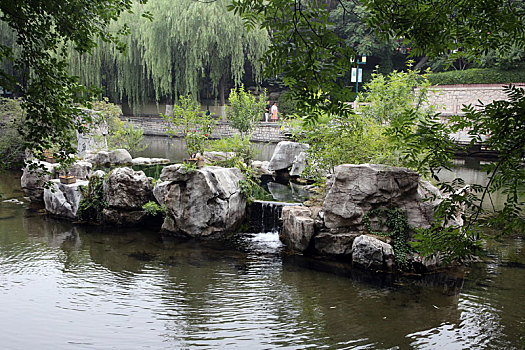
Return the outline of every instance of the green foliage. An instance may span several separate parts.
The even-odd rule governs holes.
[[[241,193],[249,204],[256,200],[273,200],[273,197],[260,186],[259,181],[252,167],[247,165],[242,162],[237,162],[236,167],[241,170],[244,177],[244,179],[239,182]]]
[[[0,168],[7,169],[13,169],[20,168],[23,163],[25,147],[25,142],[18,130],[24,126],[25,114],[20,104],[20,100],[0,98]]]
[[[473,58],[494,49],[508,51],[515,47],[523,48],[525,44],[525,32],[523,28],[525,24],[525,4],[521,1],[514,1],[510,3],[504,0],[473,0],[466,3],[459,3],[442,0],[394,0],[364,0],[363,4],[368,8],[370,14],[367,18],[367,22],[385,38],[399,37],[410,43],[414,55],[425,55],[436,56],[444,52],[451,52],[451,60],[462,57]]]
[[[481,245],[480,237],[471,231],[463,231],[457,227],[443,227],[441,224],[437,223],[428,229],[417,229],[413,240],[409,243],[420,255],[427,257],[438,254],[443,265],[470,257],[480,251]]]
[[[147,215],[152,216],[156,216],[160,214],[163,216],[165,216],[167,212],[167,207],[163,204],[164,205],[160,205],[154,201],[150,201],[148,202],[142,206],[142,208],[146,213]]]
[[[278,102],[280,114],[284,116],[285,118],[291,116],[292,116],[296,113],[297,109],[297,102],[293,97],[292,93],[288,90],[280,94]]]
[[[365,118],[361,115],[352,113],[344,116],[330,115],[322,115],[318,117],[318,122],[313,124],[302,118],[290,118],[284,122],[283,129],[288,130],[295,140],[311,145],[307,152],[307,167],[301,176],[320,183],[324,182],[324,178],[328,173],[332,173],[335,166],[347,163],[379,163],[393,165],[397,164],[397,150],[389,145],[384,134],[385,127],[377,120]]]
[[[409,111],[417,115],[427,115],[435,113],[435,108],[428,104],[429,93],[431,93],[430,84],[427,78],[428,71],[421,75],[419,71],[410,69],[413,62],[409,62],[408,66],[406,71],[394,71],[386,76],[377,72],[372,73],[372,78],[368,83],[364,85],[364,92],[358,98],[358,103],[366,103],[359,108],[359,112],[369,119],[374,119],[380,122],[389,122],[394,121],[404,114]],[[417,86],[418,90],[414,91]]]
[[[104,198],[103,185],[104,181],[104,177],[100,177],[92,176],[89,181],[87,186],[79,186],[79,189],[83,197],[79,204],[77,216],[82,221],[98,223],[102,221],[102,212],[108,205]]]
[[[258,98],[248,92],[246,92],[242,84],[240,87],[231,89],[229,97],[230,106],[226,108],[226,115],[231,126],[239,131],[242,138],[243,138],[250,134],[256,126],[258,122],[264,114],[266,106],[266,92],[264,91]]]
[[[321,114],[344,114],[349,112],[350,107],[343,103],[352,97],[352,88],[345,86],[345,82],[340,79],[351,67],[350,59],[355,56],[354,50],[344,44],[344,40],[335,32],[329,22],[329,12],[324,3],[300,0],[275,0],[267,2],[257,1],[233,0],[229,6],[230,10],[242,16],[247,27],[252,29],[258,27],[266,29],[272,32],[272,44],[266,54],[267,62],[265,69],[265,74],[270,77],[281,76],[284,83],[292,92],[294,99],[298,101],[297,107],[300,114],[313,121]]]
[[[504,70],[493,68],[474,68],[466,70],[452,71],[428,74],[428,79],[430,83],[435,85],[470,84],[506,84],[514,82],[525,82],[525,69],[508,70]]]
[[[525,227],[523,212],[525,207],[525,169],[522,163],[525,158],[525,89],[507,85],[505,92],[508,96],[508,100],[495,101],[487,105],[482,105],[480,110],[470,106],[464,108],[465,115],[456,117],[452,121],[457,129],[467,129],[472,137],[471,144],[483,142],[485,146],[494,151],[498,152],[499,156],[498,161],[486,165],[485,169],[489,180],[481,196],[481,201],[485,200],[488,194],[501,190],[506,196],[506,201],[503,209],[496,218],[504,222],[521,222],[521,226]],[[471,218],[471,222],[476,222],[481,208]]]
[[[198,153],[203,154],[205,145],[215,127],[215,122],[210,115],[200,112],[200,107],[198,103],[189,96],[181,96],[178,103],[173,106],[173,115],[162,115],[163,119],[168,122],[166,133],[171,136],[177,136],[181,131],[186,143],[186,149],[190,158],[196,158]]]
[[[98,123],[104,121],[108,124],[108,147],[111,149],[123,148],[129,151],[132,155],[147,148],[148,147],[144,143],[143,129],[139,127],[135,127],[129,121],[125,122],[120,119],[122,112],[119,106],[109,102],[106,99],[98,101],[93,101],[91,105],[92,109],[98,112],[98,118],[93,122]]]
[[[23,107],[27,114],[21,133],[27,148],[38,154],[54,144],[58,146],[57,158],[61,161],[67,159],[67,155],[73,152],[74,129],[81,131],[83,122],[76,117],[81,113],[75,106],[84,102],[81,94],[87,90],[78,84],[77,79],[69,74],[66,59],[68,48],[84,54],[96,46],[97,37],[116,44],[120,48],[118,37],[126,28],[115,28],[112,32],[107,31],[108,24],[117,19],[122,12],[131,9],[132,0],[96,0],[87,2],[82,0],[40,1],[21,0],[0,2],[0,15],[2,33],[11,35],[11,42],[0,43],[0,59],[8,65],[0,71],[0,85],[7,89],[15,91],[23,96]]]
[[[234,135],[229,138],[225,138],[214,140],[208,143],[206,150],[211,151],[228,152],[232,152],[236,155],[230,159],[218,162],[219,166],[234,167],[240,161],[246,164],[250,164],[251,160],[253,160],[257,153],[257,151],[253,145],[250,141],[249,137],[242,137],[239,135]]]
[[[409,67],[405,72],[394,71],[386,77],[378,73],[374,73],[371,81],[364,86],[365,95],[359,97],[359,101],[366,104],[359,109],[364,118],[377,121],[383,126],[382,133],[391,149],[395,149],[398,156],[398,164],[414,169],[424,175],[434,175],[443,167],[450,167],[454,151],[456,147],[449,136],[451,130],[447,125],[440,122],[439,116],[435,112],[435,107],[429,104],[428,99],[431,85],[426,74],[419,75],[418,71],[410,69],[410,62]],[[418,91],[413,91],[417,85]]]
[[[369,211],[363,216],[363,222],[368,231],[373,234],[391,237],[393,240],[393,247],[395,255],[395,261],[399,269],[408,270],[410,267],[409,262],[409,258],[412,252],[412,248],[409,244],[410,232],[412,228],[409,224],[405,213],[399,208],[377,208]],[[377,219],[377,225],[380,229],[385,227],[389,230],[386,232],[373,230],[371,219],[373,218]]]

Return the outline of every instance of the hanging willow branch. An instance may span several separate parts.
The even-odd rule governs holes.
[[[218,0],[208,3],[204,3],[191,0],[155,0],[143,5],[135,4],[134,13],[125,13],[115,25],[115,29],[125,24],[129,27],[130,34],[123,40],[127,46],[127,53],[123,56],[110,44],[100,41],[98,47],[89,55],[79,55],[71,50],[71,73],[78,75],[83,83],[102,87],[106,95],[116,101],[127,101],[136,108],[146,102],[159,101],[176,101],[178,96],[188,94],[197,97],[200,89],[206,88],[205,82],[210,80],[212,92],[217,93],[221,79],[239,85],[245,73],[245,64],[250,63],[255,79],[260,82],[263,67],[262,58],[270,43],[267,30],[257,29],[248,31],[240,18],[227,10],[228,0]],[[153,16],[152,22],[139,14],[147,11]]]

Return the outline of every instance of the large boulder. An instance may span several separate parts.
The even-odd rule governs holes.
[[[371,236],[365,235],[361,235],[354,239],[352,247],[352,263],[368,269],[375,270],[391,270],[394,262],[394,252],[391,245]]]
[[[309,148],[308,144],[294,142],[288,141],[282,141],[278,143],[268,166],[268,170],[272,171],[276,171],[288,169],[294,165],[298,157],[301,158],[300,154],[305,151]]]
[[[345,164],[336,167],[333,175],[327,182],[326,190],[327,194],[323,205],[325,226],[329,229],[344,232],[365,233],[366,229],[363,221],[364,215],[372,209],[381,207],[390,208],[398,207],[406,213],[409,225],[420,228],[427,227],[432,223],[433,203],[423,201],[423,192],[418,192],[419,184],[419,174],[408,169],[402,168],[368,164],[354,165]]]
[[[207,164],[211,164],[215,162],[219,162],[224,161],[231,159],[235,157],[235,152],[210,151],[204,151],[202,155],[202,157]]]
[[[109,208],[116,209],[123,211],[141,210],[143,205],[149,201],[153,200],[152,192],[153,188],[152,182],[152,178],[146,176],[143,171],[136,171],[127,167],[117,168],[110,172],[103,184],[104,196]]]
[[[160,204],[165,204],[168,210],[168,214],[163,226],[163,230],[192,237],[205,238],[220,238],[238,227],[244,217],[246,208],[246,202],[241,193],[239,181],[243,180],[243,176],[239,169],[235,168],[206,167],[192,171],[187,171],[182,164],[175,164],[164,168],[153,191],[155,197]]]
[[[125,149],[116,149],[109,152],[110,163],[113,165],[127,165],[132,164],[132,158],[129,152]]]
[[[60,183],[59,179],[49,180],[49,187],[44,190],[43,197],[46,211],[56,216],[72,219],[76,218],[79,205],[80,202],[83,198],[82,194],[79,189],[79,186],[87,185],[89,181],[78,181],[75,183],[67,185]]]
[[[42,161],[32,161],[31,163],[27,164],[23,171],[21,179],[21,186],[26,196],[33,202],[43,202],[44,190],[44,184],[48,181],[56,176],[60,165],[57,163],[50,163]]]
[[[269,163],[269,161],[259,161],[255,160],[251,162],[251,166],[254,171],[257,175],[271,175],[271,176],[275,175],[275,172],[271,171],[268,169]]]
[[[311,216],[313,215],[309,208],[302,206],[285,206],[282,210],[283,228],[280,234],[280,240],[290,249],[294,251],[303,252],[308,249],[311,240],[314,234],[314,227],[315,223]]]

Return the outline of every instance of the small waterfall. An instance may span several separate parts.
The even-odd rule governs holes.
[[[248,209],[249,225],[249,231],[254,233],[275,232],[280,232],[282,228],[281,215],[283,206],[302,205],[298,203],[293,203],[270,201],[264,201],[256,200],[250,204]]]

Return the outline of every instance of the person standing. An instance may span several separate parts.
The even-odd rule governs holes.
[[[271,108],[271,121],[274,122],[278,120],[278,111],[277,102],[275,102]]]
[[[271,106],[269,99],[266,103],[266,107],[264,117],[264,121],[267,122],[268,122],[270,116],[270,112]]]

